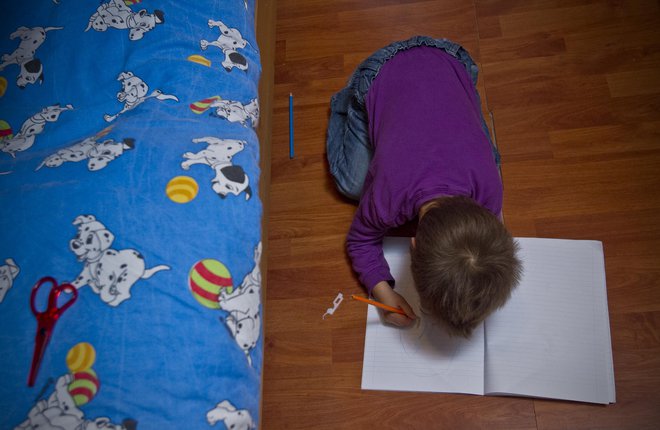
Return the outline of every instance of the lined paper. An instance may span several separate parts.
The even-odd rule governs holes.
[[[475,332],[470,340],[449,337],[438,323],[422,314],[410,271],[409,238],[386,238],[384,244],[385,257],[397,282],[396,290],[406,298],[421,318],[418,325],[410,329],[401,329],[383,324],[376,309],[370,305],[368,311],[362,381],[362,389],[517,395],[554,398],[605,404],[615,402],[615,391],[602,243],[594,241],[518,238],[524,269],[523,279],[505,306],[493,314]]]
[[[377,309],[370,305],[368,310],[362,380],[362,389],[410,391],[435,391],[483,394],[484,386],[484,337],[483,324],[479,327],[469,341],[461,338],[451,338],[429,318],[422,314],[410,271],[409,238],[386,238],[384,245],[385,257],[396,280],[396,291],[404,296],[419,317],[416,325],[411,328],[403,329],[383,324]]]
[[[518,238],[521,249],[520,255],[525,271],[521,283],[503,309],[486,320],[486,374],[485,393],[506,393],[600,403],[615,402],[611,345],[602,246],[601,242]]]

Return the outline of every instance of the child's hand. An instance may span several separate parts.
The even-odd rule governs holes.
[[[393,307],[402,309],[406,315],[402,315],[394,312],[383,311],[385,320],[390,323],[399,326],[404,327],[412,325],[417,317],[407,301],[400,295],[394,291],[386,281],[381,281],[373,288],[372,293],[375,299],[382,303]]]

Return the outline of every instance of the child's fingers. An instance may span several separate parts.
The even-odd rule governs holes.
[[[407,316],[396,313],[389,312],[385,312],[385,319],[387,322],[400,327],[406,327],[412,325],[414,321],[413,319],[407,317]]]
[[[417,316],[411,306],[404,300],[400,305],[399,307],[403,310],[408,318],[413,319],[413,320],[417,318]]]

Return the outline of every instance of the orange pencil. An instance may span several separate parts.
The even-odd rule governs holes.
[[[404,315],[406,315],[404,311],[402,309],[389,306],[376,301],[364,298],[360,296],[354,295],[352,295],[352,298],[359,301],[378,307],[388,311],[398,313]]]

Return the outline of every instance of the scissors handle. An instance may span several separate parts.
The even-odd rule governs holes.
[[[47,314],[51,317],[58,318],[60,314],[70,307],[77,298],[78,292],[76,288],[72,285],[67,283],[59,285],[55,279],[49,276],[40,279],[33,287],[31,293],[30,305],[33,313],[36,317],[40,314]],[[45,311],[39,311],[36,307],[36,298],[38,291],[44,283],[51,283],[51,289],[48,298],[47,307]],[[67,292],[72,294],[67,301],[62,306],[58,306],[58,298],[62,292]]]

